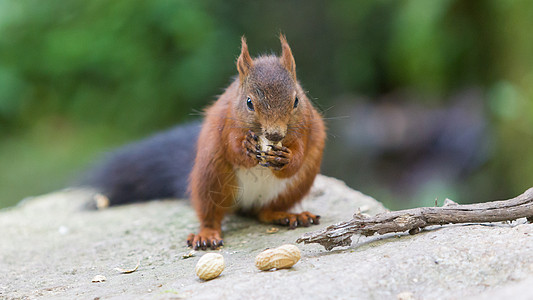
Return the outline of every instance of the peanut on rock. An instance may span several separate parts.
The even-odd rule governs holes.
[[[224,259],[221,254],[213,253],[205,253],[199,260],[197,264],[195,269],[196,273],[200,279],[208,281],[217,277],[221,274],[225,267]]]
[[[260,253],[256,258],[255,263],[257,268],[264,271],[269,270],[274,268],[279,269],[290,268],[299,261],[301,257],[300,250],[295,245],[287,244],[274,249],[268,249]]]

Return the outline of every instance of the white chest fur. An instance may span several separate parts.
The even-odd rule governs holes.
[[[268,204],[276,198],[287,186],[291,179],[279,179],[272,173],[270,169],[261,166],[257,166],[249,169],[239,168],[235,171],[238,183],[238,187],[236,203],[238,207],[247,210],[247,209],[260,208]]]

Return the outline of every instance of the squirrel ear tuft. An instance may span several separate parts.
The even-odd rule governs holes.
[[[294,56],[293,58],[292,52],[288,44],[285,36],[281,32],[279,38],[281,43],[282,49],[282,54],[280,60],[281,64],[289,71],[295,80],[296,80],[296,70]]]
[[[240,55],[237,60],[237,67],[239,74],[239,75],[241,82],[242,82],[247,75],[248,75],[250,70],[253,66],[253,62],[248,50],[248,47],[246,41],[246,39],[243,35],[241,38],[241,51]]]

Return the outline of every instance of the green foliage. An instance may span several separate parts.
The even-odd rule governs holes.
[[[106,122],[132,131],[145,130],[170,124],[185,117],[193,104],[205,103],[216,91],[213,83],[225,82],[219,79],[227,75],[231,60],[226,64],[214,63],[213,58],[226,53],[231,58],[233,46],[225,46],[225,41],[231,39],[222,31],[217,31],[212,21],[198,2],[190,1],[68,1],[47,1],[45,6],[41,1],[4,1],[3,6],[7,9],[17,8],[22,12],[5,21],[0,28],[1,66],[0,78],[9,88],[2,92],[1,105],[5,115],[18,117],[9,119],[8,126],[31,126],[37,119],[51,115],[59,115],[83,123]]]

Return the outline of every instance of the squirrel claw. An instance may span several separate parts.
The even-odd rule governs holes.
[[[257,142],[259,138],[258,137],[252,130],[248,130],[247,135],[251,137],[253,140]]]
[[[289,227],[289,229],[294,229],[298,226],[298,222],[296,221],[295,221],[291,223]]]

